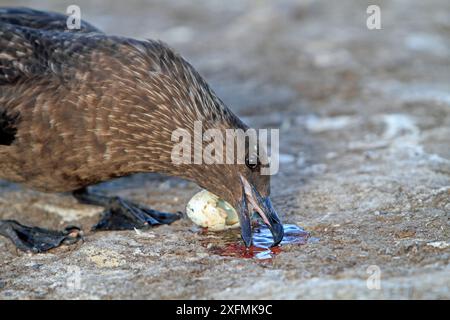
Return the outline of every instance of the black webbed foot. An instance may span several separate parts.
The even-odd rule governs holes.
[[[136,228],[140,229],[163,224],[169,224],[181,218],[182,214],[180,213],[175,213],[177,214],[160,212],[118,197],[108,197],[87,192],[85,188],[72,193],[82,203],[97,205],[105,207],[101,220],[91,229],[96,230],[128,230]]]
[[[47,230],[42,228],[25,226],[13,220],[0,220],[0,234],[10,239],[17,248],[23,251],[38,253],[44,252],[64,244],[73,244],[82,238],[82,233],[80,228],[73,226],[67,227],[62,231]]]
[[[181,218],[181,215],[161,212],[124,200],[118,197],[110,198],[110,202],[103,213],[101,220],[93,227],[93,230],[127,230],[137,228],[137,229],[164,224],[169,224]]]

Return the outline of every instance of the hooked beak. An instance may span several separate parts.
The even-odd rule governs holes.
[[[252,211],[256,211],[271,231],[273,238],[273,242],[272,247],[277,245],[282,241],[284,234],[283,226],[276,212],[273,207],[269,197],[262,197],[259,193],[245,178],[241,176],[242,190],[242,198],[238,207],[238,211],[241,228],[241,235],[246,246],[246,247],[250,247],[252,243],[251,213],[249,207],[251,207]]]

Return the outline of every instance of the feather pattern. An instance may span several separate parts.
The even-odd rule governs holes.
[[[106,35],[84,21],[82,31],[69,31],[64,29],[66,16],[21,8],[16,9],[0,9],[0,131],[10,138],[4,146],[0,145],[0,178],[23,183],[35,189],[46,191],[69,191],[92,184],[137,172],[160,172],[193,180],[217,194],[226,193],[233,187],[226,182],[227,176],[236,175],[236,168],[231,166],[209,166],[207,170],[201,166],[171,164],[172,132],[182,127],[192,133],[194,121],[202,121],[205,129],[248,128],[224,104],[191,65],[164,43],[152,40],[144,41]]]

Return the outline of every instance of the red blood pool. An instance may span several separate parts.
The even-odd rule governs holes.
[[[309,237],[309,233],[297,226],[292,224],[283,225],[285,234],[283,239],[279,246],[274,247],[270,247],[274,241],[271,233],[267,226],[263,225],[254,228],[253,233],[253,245],[247,249],[242,243],[229,243],[223,247],[216,247],[211,250],[213,253],[218,255],[242,258],[254,258],[260,260],[272,259],[276,255],[282,252],[283,246],[290,245],[302,245],[306,243]]]

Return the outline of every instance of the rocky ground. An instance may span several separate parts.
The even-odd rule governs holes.
[[[87,233],[83,244],[34,255],[16,252],[6,239],[0,237],[0,299],[42,299],[179,298],[276,298],[377,298],[450,298],[450,20],[450,3],[446,1],[375,1],[381,8],[382,30],[368,30],[366,26],[366,7],[374,1],[202,1],[157,1],[75,2],[81,6],[83,17],[109,33],[144,38],[160,38],[171,44],[196,66],[226,103],[254,127],[281,128],[281,170],[272,180],[272,199],[285,222],[300,225],[312,234],[305,245],[286,245],[273,259],[264,260],[220,255],[227,241],[239,241],[237,232],[201,233],[188,219],[140,233],[133,231]],[[68,195],[41,194],[6,182],[0,182],[0,217],[17,219],[23,223],[61,229],[66,224],[81,224],[86,231],[97,220],[101,209],[78,204]],[[100,191],[123,196],[168,211],[184,210],[186,202],[200,189],[191,183],[154,175],[138,175],[97,186]],[[42,5],[40,1],[0,1],[5,5],[21,5],[64,11],[73,0]],[[381,274],[379,290],[366,286],[370,273]]]

